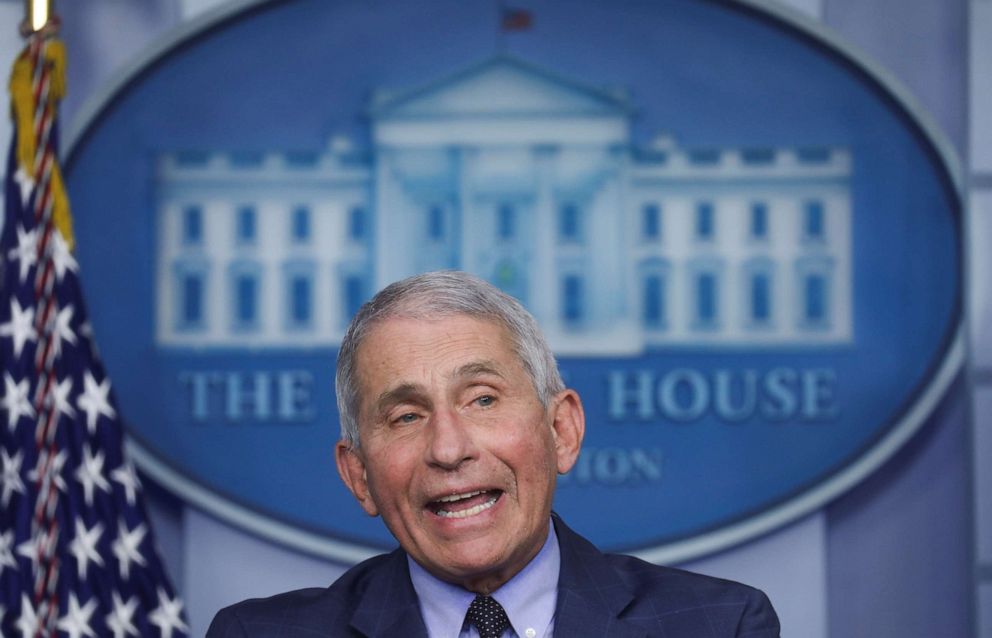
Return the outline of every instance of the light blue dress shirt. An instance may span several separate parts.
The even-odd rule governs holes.
[[[503,638],[549,638],[553,635],[554,615],[557,599],[557,588],[560,566],[560,551],[553,525],[549,524],[549,531],[546,542],[534,559],[509,581],[491,594],[505,610],[512,626],[503,633]],[[476,594],[436,578],[408,557],[409,569],[413,586],[417,594],[421,613],[430,638],[479,638],[475,627],[464,626],[465,615]]]

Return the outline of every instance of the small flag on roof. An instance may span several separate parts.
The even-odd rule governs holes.
[[[503,8],[501,18],[501,28],[505,31],[512,31],[527,30],[531,28],[533,24],[533,16],[530,10],[519,8]]]

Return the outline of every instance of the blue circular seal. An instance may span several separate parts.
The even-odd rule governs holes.
[[[94,326],[142,467],[192,501],[238,524],[314,553],[350,561],[392,543],[385,526],[365,516],[335,476],[332,452],[338,429],[332,386],[335,354],[349,317],[377,288],[409,274],[443,267],[474,271],[522,300],[545,329],[567,381],[584,398],[588,433],[579,464],[560,480],[555,507],[600,545],[670,562],[723,548],[814,510],[870,473],[921,426],[961,365],[961,205],[944,143],[896,85],[829,34],[794,15],[753,2],[533,2],[530,19],[501,26],[495,13],[457,0],[430,3],[296,0],[245,3],[197,23],[154,50],[92,107],[67,161],[82,269]]]

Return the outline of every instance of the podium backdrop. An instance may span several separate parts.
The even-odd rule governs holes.
[[[590,426],[580,463],[560,482],[555,508],[601,546],[756,584],[767,591],[781,614],[786,636],[987,636],[989,549],[987,449],[984,233],[992,150],[981,106],[992,99],[982,44],[992,28],[989,2],[558,2],[531,0],[509,7],[493,2],[152,2],[133,7],[95,0],[60,7],[71,63],[66,172],[93,327],[133,440],[131,448],[150,487],[160,542],[188,608],[193,635],[203,632],[216,609],[242,597],[329,583],[347,565],[393,544],[380,520],[366,518],[337,480],[331,455],[338,427],[332,389],[334,356],[348,318],[378,288],[405,275],[436,268],[469,269],[520,298],[543,324],[568,382],[583,395]],[[16,17],[21,3],[4,2],[0,10]]]

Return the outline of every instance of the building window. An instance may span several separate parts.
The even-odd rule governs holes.
[[[445,220],[444,209],[438,205],[433,205],[428,210],[427,229],[428,239],[438,241],[443,239],[445,235]]]
[[[236,212],[236,235],[237,243],[242,244],[250,244],[255,242],[257,233],[257,226],[256,211],[253,206],[246,205],[238,208]]]
[[[564,242],[577,242],[581,241],[581,228],[580,209],[575,203],[564,203],[559,210],[559,238]]]
[[[197,205],[190,205],[183,208],[182,221],[182,242],[187,245],[197,245],[202,243],[203,237],[203,211],[201,206]]]
[[[511,240],[515,235],[515,227],[516,219],[514,207],[510,204],[504,203],[497,208],[497,218],[496,222],[497,230],[497,237],[502,240]]]
[[[343,322],[346,326],[357,313],[361,306],[365,301],[365,291],[364,280],[360,275],[354,274],[349,274],[344,277],[342,284],[342,298]]]
[[[174,312],[175,330],[182,332],[192,332],[204,329],[207,323],[208,301],[207,289],[208,281],[208,265],[204,260],[200,259],[191,260],[183,259],[176,262],[173,268],[174,280],[175,308]]]
[[[835,261],[831,258],[801,258],[796,263],[796,278],[795,291],[797,299],[795,310],[796,319],[800,328],[815,330],[825,330],[831,328],[833,308],[831,303],[832,275]]]
[[[291,235],[293,243],[304,243],[308,242],[311,236],[311,212],[308,206],[299,205],[295,207],[292,212],[291,219]]]
[[[767,324],[771,318],[771,287],[770,274],[763,272],[760,272],[751,274],[750,281],[750,317],[752,322],[756,324]]]
[[[578,324],[582,320],[584,313],[584,286],[582,278],[577,275],[566,275],[563,280],[562,285],[562,317],[565,323],[571,325]]]
[[[717,323],[718,313],[718,284],[716,274],[711,272],[697,273],[695,280],[695,308],[696,322],[699,327],[713,327]]]
[[[247,274],[243,274],[236,277],[236,307],[237,313],[236,320],[239,325],[254,325],[257,321],[258,282],[257,277]]]
[[[803,279],[803,318],[805,323],[812,326],[824,325],[827,321],[827,284],[825,275],[821,273],[811,273],[805,275]]]
[[[824,239],[825,233],[825,223],[823,202],[816,200],[805,202],[804,208],[803,225],[803,237],[807,240],[820,240]]]
[[[366,212],[364,207],[360,206],[354,206],[349,210],[348,217],[348,227],[347,231],[349,239],[353,241],[363,241],[366,237]]]
[[[301,274],[295,274],[290,279],[290,321],[293,326],[306,326],[310,324],[312,317],[312,282],[309,276]]]
[[[709,240],[713,239],[715,232],[714,208],[712,203],[708,202],[701,202],[696,205],[695,226],[695,230],[696,238],[700,240]]]
[[[666,259],[650,258],[639,264],[638,269],[639,277],[640,319],[644,328],[648,330],[658,330],[668,327],[668,302],[670,266]]]
[[[645,276],[643,280],[643,289],[642,318],[645,327],[655,329],[663,327],[665,323],[665,280],[661,274],[653,273]]]
[[[182,278],[181,321],[185,327],[193,327],[202,325],[204,317],[203,303],[204,299],[204,283],[202,275],[198,273],[187,273]]]
[[[750,214],[750,234],[751,238],[759,240],[766,239],[768,235],[768,206],[764,203],[758,202],[751,205]]]
[[[242,331],[257,328],[259,324],[260,294],[261,287],[260,280],[261,269],[258,263],[239,261],[232,264],[229,268],[229,282],[231,293],[231,328],[236,331]]]
[[[305,260],[287,262],[283,267],[282,283],[283,289],[285,328],[289,330],[309,329],[313,325],[314,305],[313,291],[314,269],[312,262]]]
[[[760,148],[754,148],[750,149],[744,149],[741,153],[741,157],[744,163],[754,165],[765,165],[772,164],[775,159],[775,153],[774,149]]]
[[[776,309],[775,296],[775,274],[777,266],[777,261],[765,256],[749,259],[743,266],[740,295],[742,321],[745,328],[756,329],[767,329],[771,327],[774,321]]]
[[[648,203],[643,205],[641,212],[641,234],[643,239],[648,241],[658,239],[661,235],[661,212],[659,206],[654,203]]]

